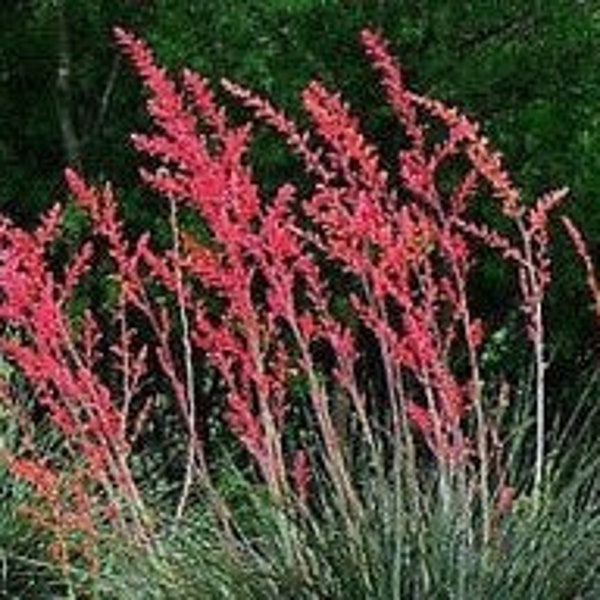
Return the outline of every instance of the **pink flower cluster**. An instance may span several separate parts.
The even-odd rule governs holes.
[[[139,509],[141,500],[128,463],[134,437],[142,433],[152,398],[145,390],[158,380],[167,383],[180,416],[188,448],[188,474],[179,510],[183,510],[194,472],[210,490],[210,471],[198,423],[203,419],[195,395],[198,358],[207,358],[226,388],[225,420],[251,457],[275,498],[293,492],[306,503],[314,465],[321,464],[349,508],[360,502],[353,484],[348,433],[374,447],[378,431],[399,439],[418,431],[442,466],[451,470],[475,457],[480,465],[490,464],[490,432],[486,423],[480,357],[487,326],[470,309],[471,272],[480,246],[497,249],[518,271],[531,340],[543,352],[542,299],[550,279],[548,214],[564,199],[565,191],[551,192],[529,208],[477,125],[452,108],[411,91],[381,36],[366,30],[361,39],[380,78],[394,116],[407,138],[388,169],[343,98],[315,80],[301,94],[312,127],[305,132],[268,101],[225,79],[223,89],[283,137],[304,162],[307,184],[303,192],[288,183],[269,196],[260,186],[247,159],[254,123],[233,124],[204,79],[186,70],[177,82],[157,65],[149,48],[129,33],[117,29],[116,38],[146,86],[153,132],[133,136],[134,146],[156,166],[140,169],[143,182],[170,203],[173,248],[159,253],[148,234],[134,241],[126,239],[112,188],[94,189],[73,171],[66,171],[71,193],[90,216],[94,234],[60,276],[53,272],[47,250],[59,234],[60,209],[53,209],[34,233],[26,233],[4,218],[0,225],[0,351],[19,370],[73,453],[82,456],[90,481],[112,499],[126,497]],[[98,240],[107,247],[119,288],[108,361],[101,351],[106,336],[92,310],[74,324],[68,303],[93,263]],[[307,446],[288,423],[292,408],[302,411],[322,452]],[[475,220],[472,208],[482,201],[496,202],[503,232]],[[44,495],[51,484],[28,464],[16,462],[15,474],[30,480]],[[182,229],[179,214],[190,211],[203,223],[203,236]],[[149,323],[150,340],[132,326],[134,316]],[[430,132],[433,121],[446,132],[443,140],[432,141]],[[364,382],[375,370],[383,373],[383,383]],[[483,491],[491,475],[482,467],[480,486]],[[154,294],[158,286],[173,302],[164,302]],[[113,368],[119,377],[106,377],[106,368]],[[456,181],[449,187],[447,172],[452,172]]]

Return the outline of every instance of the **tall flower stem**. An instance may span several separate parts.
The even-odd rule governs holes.
[[[536,265],[533,247],[532,238],[529,231],[520,218],[517,222],[523,241],[525,263],[521,270],[520,278],[524,296],[525,307],[529,314],[529,331],[534,353],[535,387],[535,401],[536,441],[533,490],[534,508],[539,511],[543,486],[545,455],[545,422],[546,418],[545,403],[545,390],[544,329],[542,303],[543,295],[543,285],[540,272]]]

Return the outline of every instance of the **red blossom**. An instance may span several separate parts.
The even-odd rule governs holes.
[[[64,473],[48,469],[49,461],[15,459],[12,474],[30,482],[68,526],[92,534],[96,515],[133,524],[144,508],[129,465],[134,440],[142,436],[155,397],[144,389],[161,390],[179,412],[191,474],[212,489],[200,424],[219,411],[276,496],[293,490],[304,504],[315,471],[322,464],[349,506],[354,503],[349,453],[364,441],[359,432],[351,448],[334,415],[336,403],[347,401],[368,443],[386,426],[388,413],[405,415],[440,462],[451,465],[470,459],[474,442],[472,409],[481,409],[478,394],[483,384],[477,359],[487,325],[471,311],[470,294],[479,247],[492,248],[517,267],[527,310],[539,306],[550,279],[548,215],[563,199],[563,190],[545,195],[530,209],[523,207],[519,190],[479,128],[456,109],[410,91],[402,71],[379,33],[363,31],[363,42],[408,142],[387,171],[375,145],[368,141],[348,104],[316,81],[301,93],[312,126],[306,133],[268,101],[229,81],[221,82],[228,92],[279,133],[304,161],[309,181],[300,188],[285,182],[273,195],[258,185],[248,159],[254,124],[232,123],[205,78],[188,70],[177,80],[156,64],[152,51],[132,34],[116,29],[117,40],[147,87],[152,130],[132,137],[136,150],[152,159],[153,169],[140,169],[141,181],[169,204],[171,236],[169,249],[146,234],[134,241],[127,238],[112,186],[95,187],[70,168],[65,174],[72,195],[91,218],[92,236],[74,255],[65,270],[50,266],[49,248],[60,233],[60,208],[50,211],[33,234],[0,219],[0,326],[0,350],[25,378],[74,461]],[[93,305],[75,320],[69,304],[97,255],[98,242],[108,246],[113,279],[118,285],[118,300],[105,311]],[[286,449],[303,446],[288,415],[303,416],[326,454],[312,461],[303,447],[290,459]],[[496,197],[503,228],[478,223],[471,203],[481,189]],[[201,406],[196,397],[205,362],[218,377],[220,406]],[[577,229],[564,222],[584,262],[596,301],[600,295],[587,250]],[[455,161],[460,167],[458,182],[446,191],[442,172]],[[135,518],[116,519],[122,508],[115,500],[133,505]],[[443,140],[430,141],[430,121],[442,128]],[[192,216],[203,228],[188,228],[180,213]],[[75,485],[59,491],[64,474],[70,475]],[[82,510],[66,510],[75,499]],[[58,543],[55,550],[64,558],[65,547]]]
[[[37,492],[43,497],[49,500],[53,500],[58,493],[59,477],[54,471],[42,462],[23,458],[13,458],[9,463],[9,467],[12,474],[17,478],[26,481],[36,488]]]

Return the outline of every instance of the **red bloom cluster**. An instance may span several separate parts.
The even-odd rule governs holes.
[[[141,398],[144,377],[167,383],[181,415],[188,446],[188,468],[178,513],[183,509],[194,472],[211,489],[204,445],[198,430],[195,372],[199,355],[208,360],[227,388],[226,421],[253,459],[277,499],[292,489],[305,502],[311,478],[311,462],[302,440],[290,439],[289,414],[302,410],[324,448],[320,462],[349,508],[359,502],[352,481],[347,435],[357,431],[371,447],[379,430],[400,438],[416,428],[444,469],[463,465],[476,453],[481,465],[489,464],[489,442],[483,402],[479,356],[487,328],[469,307],[471,274],[479,244],[499,250],[518,269],[532,340],[543,359],[541,303],[550,278],[548,216],[566,193],[550,192],[529,209],[478,126],[452,108],[408,90],[399,67],[379,35],[365,30],[362,39],[395,115],[406,133],[408,147],[398,150],[393,170],[386,170],[375,146],[367,140],[349,106],[317,80],[301,94],[313,128],[305,132],[267,101],[234,83],[223,81],[226,90],[283,137],[304,162],[310,182],[303,193],[286,183],[269,197],[260,188],[246,159],[253,125],[233,125],[204,79],[186,70],[178,83],[157,65],[147,45],[120,29],[115,35],[149,91],[148,111],[156,127],[151,133],[133,136],[134,147],[152,158],[155,170],[141,169],[143,181],[170,202],[172,248],[159,254],[147,234],[134,243],[126,239],[110,185],[96,190],[70,169],[66,175],[72,193],[91,218],[95,238],[84,245],[60,278],[50,268],[46,250],[59,232],[60,210],[52,210],[32,235],[3,219],[0,226],[0,351],[21,371],[72,451],[83,456],[88,479],[112,500],[127,497],[140,521],[141,502],[128,463],[132,439],[142,431],[150,400]],[[119,287],[109,354],[118,377],[100,377],[100,341],[106,336],[89,310],[75,327],[69,314],[69,301],[91,265],[98,239],[107,245]],[[471,208],[482,193],[491,193],[499,202],[499,217],[516,233],[512,237],[474,220]],[[15,461],[13,471],[48,497],[56,486],[41,463]],[[192,211],[202,222],[203,236],[181,230],[179,212]],[[147,319],[152,343],[132,327],[132,314]],[[436,121],[447,133],[442,141],[431,140],[430,121]],[[376,385],[363,380],[378,369],[385,381]],[[164,302],[154,295],[158,286],[172,302]],[[489,474],[482,467],[481,488],[487,487]],[[452,186],[443,178],[449,170],[456,176]]]

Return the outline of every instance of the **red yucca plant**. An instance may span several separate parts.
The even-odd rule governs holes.
[[[444,502],[457,480],[481,510],[483,542],[490,538],[494,503],[508,498],[495,441],[494,405],[487,392],[479,361],[488,328],[470,307],[471,279],[479,248],[493,248],[516,269],[536,372],[537,447],[534,492],[539,500],[544,462],[544,328],[542,304],[550,280],[548,214],[565,198],[565,190],[548,193],[529,207],[476,124],[453,108],[409,90],[382,37],[368,30],[361,35],[366,52],[379,74],[391,109],[406,137],[389,167],[361,132],[359,122],[342,99],[316,80],[305,89],[301,99],[313,127],[305,132],[267,101],[226,79],[222,87],[280,135],[304,162],[307,180],[305,190],[286,183],[270,196],[261,190],[246,159],[254,126],[233,123],[203,78],[187,70],[176,83],[157,65],[147,45],[120,29],[115,36],[149,91],[148,109],[155,130],[132,138],[136,149],[152,158],[153,168],[141,168],[142,181],[170,204],[172,247],[162,251],[147,234],[133,241],[125,237],[111,187],[92,188],[73,170],[66,171],[70,191],[93,222],[93,236],[62,269],[52,257],[52,244],[60,235],[61,208],[54,208],[32,234],[3,219],[0,225],[0,351],[15,369],[3,386],[3,397],[23,425],[22,449],[5,457],[14,475],[31,483],[42,502],[29,510],[56,533],[59,555],[68,559],[70,533],[85,533],[88,541],[107,525],[145,541],[153,534],[131,461],[158,388],[166,389],[181,420],[186,449],[185,474],[175,513],[183,515],[193,484],[199,484],[226,522],[228,513],[213,484],[197,394],[200,359],[216,370],[227,392],[221,414],[250,457],[275,501],[309,502],[310,474],[321,469],[349,519],[363,510],[354,454],[358,446],[379,457],[382,443],[407,464],[414,487],[419,485],[422,442],[434,458]],[[89,269],[107,247],[119,295],[110,319],[91,310],[74,317],[71,304]],[[61,451],[49,454],[36,444],[35,427],[43,413],[62,440]],[[477,220],[477,205],[483,201],[497,206],[497,228]],[[180,214],[198,216],[204,235],[182,230]],[[305,415],[305,426],[290,425],[292,409]],[[311,427],[313,438],[299,435]],[[386,470],[384,460],[372,468]],[[312,447],[301,439],[318,440]]]

